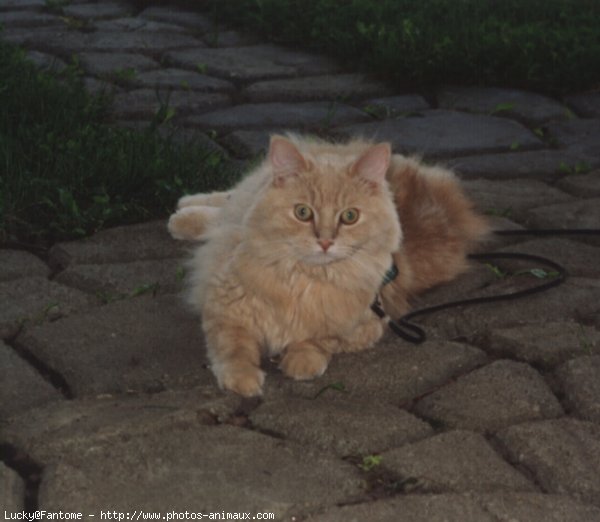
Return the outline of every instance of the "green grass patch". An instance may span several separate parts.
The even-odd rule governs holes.
[[[432,0],[421,1],[405,0],[233,0],[226,2],[211,0],[213,15],[220,21],[256,31],[274,41],[304,47],[336,56],[352,68],[370,71],[390,81],[400,88],[432,87],[444,84],[485,85],[526,88],[554,94],[600,86],[600,3],[595,0]]]
[[[163,217],[171,212],[177,199],[185,193],[216,190],[230,186],[237,178],[235,171],[219,156],[193,143],[185,145],[160,137],[155,124],[143,132],[111,126],[106,123],[108,98],[100,96],[92,96],[81,86],[75,66],[59,76],[41,73],[26,59],[22,50],[0,42],[0,192],[0,240],[44,244],[58,240],[77,238],[107,227]],[[168,108],[162,108],[161,115],[168,114]]]

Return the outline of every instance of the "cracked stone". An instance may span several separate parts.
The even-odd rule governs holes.
[[[537,491],[533,484],[500,457],[488,443],[482,435],[467,431],[449,431],[424,440],[382,453],[381,464],[405,480],[411,480],[411,487],[423,493],[460,492],[489,492],[498,490]]]
[[[571,358],[594,354],[600,354],[600,333],[595,328],[572,322],[550,321],[537,325],[526,325],[514,327],[492,329],[486,337],[482,344],[493,354],[500,356],[508,356],[546,368],[551,368]]]
[[[579,197],[585,198],[596,197],[596,198],[600,197],[600,170],[598,169],[586,174],[574,174],[566,176],[557,182],[557,187],[564,191]]]
[[[592,92],[570,95],[564,98],[565,103],[572,107],[577,114],[584,117],[593,118],[600,118],[600,92]]]
[[[510,427],[496,434],[499,441],[505,448],[511,461],[528,469],[534,476],[538,484],[547,492],[554,493],[568,494],[578,500],[600,506],[600,426],[590,422],[567,418],[537,422],[532,422]]]
[[[399,341],[393,334],[389,334],[373,349],[357,353],[338,354],[333,359],[324,375],[312,381],[294,381],[279,374],[268,376],[264,386],[265,397],[288,395],[313,399],[317,394],[326,395],[332,400],[378,401],[399,406],[405,405],[421,395],[427,393],[461,374],[469,371],[485,362],[486,358],[484,352],[473,347],[457,343],[429,342],[416,346]],[[328,389],[334,385],[345,388],[343,392],[336,389]]]
[[[35,370],[31,366],[15,353],[13,349],[0,341],[0,395],[3,399],[0,403],[0,420],[4,420],[11,416],[52,401],[61,400],[63,396]]]
[[[249,102],[256,103],[264,102],[315,101],[341,99],[345,101],[389,94],[390,90],[386,85],[359,74],[340,74],[338,75],[314,76],[308,77],[265,81],[252,84],[243,91]]]
[[[140,509],[166,512],[173,509],[173,499],[193,512],[220,512],[225,505],[230,512],[273,512],[277,519],[305,514],[328,505],[346,502],[363,491],[365,485],[354,466],[307,448],[241,428],[225,425],[216,427],[175,425],[157,432],[150,432],[141,437],[128,438],[109,444],[99,444],[65,456],[45,468],[39,492],[39,508],[49,511],[76,510],[95,513],[109,505],[116,510],[127,511],[133,505]],[[138,465],[144,462],[143,471]]]
[[[228,79],[232,79],[249,82],[272,78],[289,77],[300,75],[318,75],[336,73],[339,68],[333,61],[328,58],[273,45],[256,45],[252,46],[229,48],[213,48],[209,49],[201,48],[169,52],[165,55],[168,61],[178,66],[195,70],[201,69],[208,74]]]
[[[180,90],[172,91],[168,88],[158,91],[154,89],[139,89],[115,95],[113,101],[113,110],[116,116],[121,119],[152,119],[162,107],[167,106],[175,111],[175,118],[186,117],[191,114],[205,113],[231,104],[230,96],[220,93],[207,93],[192,91],[184,91]]]
[[[561,384],[562,391],[565,395],[565,399],[568,404],[578,416],[584,419],[600,423],[600,355],[587,356],[568,361],[557,370],[557,376]]]
[[[4,303],[0,310],[0,338],[5,339],[15,336],[24,325],[27,329],[32,325],[49,320],[54,320],[89,308],[98,303],[96,299],[83,293],[78,290],[61,285],[41,277],[28,277],[8,281],[0,283],[0,302]]]
[[[134,295],[141,292],[148,292],[158,295],[173,293],[177,293],[183,290],[184,265],[185,260],[174,258],[172,259],[133,261],[125,263],[97,264],[78,264],[69,266],[56,277],[55,281],[68,286],[74,287],[84,292],[91,293],[109,301],[115,298]]]
[[[448,87],[441,90],[438,94],[438,103],[441,108],[467,111],[477,113],[481,113],[517,119],[532,125],[539,125],[549,120],[564,119],[569,117],[569,110],[560,103],[550,98],[535,93],[513,89],[470,87]]]
[[[50,273],[49,267],[37,257],[25,251],[18,250],[0,249],[0,281],[6,281],[19,278],[36,276],[43,277],[48,277]]]
[[[484,179],[462,181],[462,185],[471,198],[484,213],[498,213],[519,220],[523,219],[527,211],[538,206],[575,201],[574,197],[537,180],[524,179],[495,181]]]
[[[215,31],[211,29],[211,31],[204,35],[203,40],[210,47],[242,47],[259,44],[258,38],[253,35],[240,33],[232,30],[221,30]]]
[[[364,455],[375,453],[421,439],[431,435],[433,431],[429,425],[403,410],[380,404],[376,402],[339,401],[331,402],[324,397],[320,400],[314,400],[287,398],[265,402],[249,416],[254,427],[283,435],[286,439],[314,446],[326,451],[331,451],[339,456]]]
[[[187,119],[188,124],[207,129],[216,129],[222,131],[234,131],[244,129],[261,127],[276,128],[291,128],[300,127],[304,128],[327,127],[345,124],[370,119],[368,115],[357,109],[346,105],[327,102],[303,102],[299,103],[281,103],[245,104],[197,116],[193,116]]]
[[[596,164],[587,157],[568,152],[556,150],[543,150],[541,151],[530,151],[501,154],[494,154],[479,156],[471,156],[449,160],[448,165],[460,173],[462,178],[476,178],[480,177],[499,180],[531,178],[541,181],[554,181],[558,178],[565,176],[566,172],[573,170],[585,163]]]
[[[201,386],[188,390],[171,390],[149,395],[143,394],[114,397],[108,394],[93,398],[76,399],[48,404],[13,417],[0,427],[0,436],[12,446],[20,448],[42,466],[64,456],[84,452],[95,445],[110,445],[130,438],[142,438],[152,432],[159,432],[170,429],[174,426],[202,426],[225,422],[234,414],[240,403],[240,398],[232,394],[223,395],[215,386]]]
[[[231,133],[226,136],[222,140],[224,144],[236,157],[245,158],[253,158],[265,153],[268,148],[270,140],[270,136],[277,132],[268,130],[239,130]]]
[[[117,301],[98,308],[91,313],[86,313],[31,328],[17,338],[16,343],[63,376],[75,396],[93,395],[102,393],[147,392],[166,389],[187,388],[199,384],[214,384],[213,378],[205,363],[205,353],[199,318],[187,310],[181,299],[173,296],[152,297],[148,294],[138,297]]]
[[[580,503],[565,495],[551,495],[536,493],[498,492],[491,494],[446,494],[400,495],[385,499],[333,508],[325,513],[311,518],[315,522],[343,522],[367,520],[376,520],[380,522],[397,522],[400,512],[403,520],[414,522],[529,522],[537,521],[554,522],[589,522],[593,520],[600,520],[600,509],[590,505]]]
[[[134,225],[124,226],[107,229],[83,240],[59,243],[53,246],[49,253],[50,265],[65,268],[71,263],[90,264],[115,263],[153,259],[182,258],[187,256],[187,246],[183,242],[172,239],[168,233],[165,222],[161,220]]]
[[[417,404],[415,412],[420,415],[452,428],[469,429],[477,431],[492,432],[507,426],[531,420],[556,417],[563,414],[561,406],[540,375],[527,364],[506,360],[499,360],[466,375],[428,395]]]
[[[0,491],[2,494],[3,509],[9,513],[20,513],[24,508],[25,490],[25,486],[24,482],[18,474],[13,470],[0,461]]]
[[[492,116],[462,113],[444,110],[424,111],[417,116],[353,125],[337,129],[342,135],[361,135],[391,142],[396,152],[421,154],[433,158],[503,151],[508,151],[517,144],[522,149],[540,148],[543,144],[537,137],[517,122]]]
[[[213,92],[229,92],[234,90],[234,86],[229,82],[191,71],[179,69],[168,68],[155,70],[138,74],[130,80],[130,83],[143,87],[156,88],[154,87],[169,88],[177,90]]]

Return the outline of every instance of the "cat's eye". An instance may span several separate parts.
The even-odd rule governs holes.
[[[304,222],[311,220],[313,217],[313,213],[312,209],[308,206],[304,204],[297,204],[294,208],[294,214],[297,219]]]
[[[358,209],[354,208],[350,208],[343,211],[340,217],[341,222],[344,224],[349,225],[356,223],[359,217],[359,213]]]

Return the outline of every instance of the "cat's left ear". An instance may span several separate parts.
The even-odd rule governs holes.
[[[372,183],[381,184],[384,180],[391,161],[391,147],[389,143],[382,143],[373,146],[366,150],[352,165],[350,169],[351,175],[360,177]]]
[[[274,175],[274,182],[277,186],[283,184],[286,178],[297,174],[308,169],[308,163],[291,141],[281,136],[272,136],[270,143],[268,156]]]

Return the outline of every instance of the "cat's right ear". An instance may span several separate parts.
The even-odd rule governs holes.
[[[293,176],[304,170],[308,170],[308,163],[291,141],[281,136],[272,136],[270,142],[268,158],[272,168],[274,177],[273,181],[274,185],[280,187],[285,183],[286,178]]]

